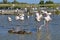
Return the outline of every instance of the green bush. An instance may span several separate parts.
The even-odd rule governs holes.
[[[54,4],[54,2],[52,1],[46,1],[45,4]]]
[[[60,13],[59,9],[58,11],[57,9],[55,12],[55,14],[59,15]]]
[[[39,4],[44,4],[44,1],[40,1]]]

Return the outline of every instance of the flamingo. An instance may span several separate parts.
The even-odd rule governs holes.
[[[49,36],[50,38],[49,34],[48,23],[53,19],[50,17],[51,13],[47,13],[46,15],[48,16],[44,17],[45,21],[44,19],[44,26],[46,26],[46,31],[48,36],[46,37],[49,39],[50,39]],[[42,27],[41,26],[41,28],[42,28]]]
[[[48,13],[48,15],[52,15],[52,13]]]
[[[47,22],[51,20],[52,20],[50,16],[52,13],[47,13],[47,11],[42,10],[43,14],[46,14],[46,17],[44,17],[45,21],[47,21]]]
[[[19,16],[16,16],[15,19],[18,20],[19,20]]]
[[[40,11],[44,13],[46,11],[42,10]]]
[[[28,14],[27,18],[28,16],[28,20],[30,16]]]
[[[25,8],[26,13],[27,12],[27,8]]]
[[[8,21],[12,21],[11,17],[8,17]]]
[[[47,15],[51,15],[53,13],[49,13],[46,11],[42,10],[43,14],[45,13]]]
[[[52,20],[50,16],[48,14],[45,18],[44,16],[45,20],[45,21],[50,22],[48,21]]]
[[[17,12],[18,12],[18,8],[14,11]]]
[[[44,11],[44,12],[46,15],[44,18],[46,22],[48,22],[53,19],[49,16],[53,13],[47,13],[47,11]]]
[[[34,8],[31,9],[34,10]]]
[[[27,18],[29,19],[30,15],[29,17],[29,13],[28,12]]]
[[[35,9],[36,10],[37,10],[36,6]]]
[[[20,16],[20,20],[24,20],[24,17],[22,16]]]
[[[24,20],[24,14],[22,14],[19,19],[22,20]]]
[[[45,12],[46,16],[42,18],[44,18],[44,24],[39,27],[39,30],[41,30],[43,26],[47,25],[45,26],[47,27],[48,25],[46,24],[50,23],[48,22],[52,20],[51,16],[50,18],[51,13],[47,13],[47,11],[43,11],[44,14]],[[47,28],[47,29],[48,29],[49,28]]]
[[[44,11],[42,12],[46,14],[45,18],[43,15],[44,20],[44,24],[42,24],[38,29],[38,33],[39,31],[40,32],[43,26],[46,26],[47,38],[49,40],[50,38],[49,32],[48,29],[49,31],[48,26],[49,21],[51,21],[53,19],[50,17],[51,13],[47,13],[47,11]],[[39,34],[40,34],[41,33],[39,33]]]
[[[19,20],[24,20],[24,14],[19,15],[21,16],[16,16],[15,19],[17,20],[21,19]]]
[[[39,16],[39,13],[36,13],[36,19],[37,21],[41,21],[42,16],[43,17],[41,13]]]
[[[20,15],[23,16],[24,16],[24,14]]]

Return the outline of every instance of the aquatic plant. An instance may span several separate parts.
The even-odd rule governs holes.
[[[59,15],[60,13],[59,9],[58,11],[57,9],[55,12],[56,15]]]

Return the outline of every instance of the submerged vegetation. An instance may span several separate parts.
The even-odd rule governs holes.
[[[60,13],[59,9],[58,11],[57,9],[55,12],[55,14],[59,15]]]

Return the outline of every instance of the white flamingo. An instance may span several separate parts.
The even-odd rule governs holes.
[[[20,16],[20,20],[24,20],[24,17],[22,16]]]
[[[28,12],[27,18],[29,19],[30,15],[29,17],[29,13]]]
[[[37,21],[41,21],[42,16],[43,17],[41,13],[39,16],[39,13],[36,13],[36,19]]]
[[[44,11],[44,12],[46,15],[46,17],[44,17],[45,21],[48,22],[53,19],[49,16],[53,13],[47,13],[47,11]]]
[[[26,13],[27,12],[27,8],[25,8]]]
[[[24,14],[22,14],[19,19],[22,20],[24,20]]]
[[[41,30],[43,26],[47,26],[50,20],[52,20],[50,16],[49,15],[46,17],[44,17],[45,21],[44,19],[44,24],[39,27],[39,30]]]
[[[50,22],[48,21],[52,20],[50,16],[48,14],[45,18],[44,16],[45,20],[45,21]]]
[[[34,9],[37,10],[36,6]]]
[[[43,14],[45,13],[47,15],[51,15],[53,13],[47,13],[47,11],[42,10]]]
[[[34,8],[31,9],[34,10]]]
[[[24,16],[24,14],[20,15],[23,16]]]
[[[44,27],[45,26],[46,27],[47,37],[49,40],[50,40],[50,38],[48,26],[48,22],[51,20],[52,20],[50,16],[52,14],[50,13],[45,12],[46,14],[45,18],[43,15],[44,20],[44,24],[42,25],[38,28],[38,32],[42,31],[41,30],[43,26]],[[41,33],[39,33],[39,34],[40,34]],[[40,36],[39,37],[40,39]],[[38,38],[38,40],[39,40],[39,39]]]
[[[12,21],[11,17],[8,17],[8,21]]]
[[[14,11],[17,12],[18,12],[18,8]]]
[[[18,20],[19,20],[19,16],[16,16],[15,19]]]
[[[44,17],[44,24],[39,27],[39,30],[41,30],[43,26],[45,26],[46,24],[46,27],[50,20],[51,22],[52,18],[50,17],[51,13],[47,13],[47,10],[46,12],[43,12],[47,14],[46,15],[48,16]]]
[[[48,13],[48,15],[52,15],[52,13]]]
[[[21,19],[19,20],[24,20],[24,14],[19,15],[21,16],[16,16],[15,19],[17,20]]]
[[[28,16],[28,20],[30,16],[28,14],[27,18]]]

